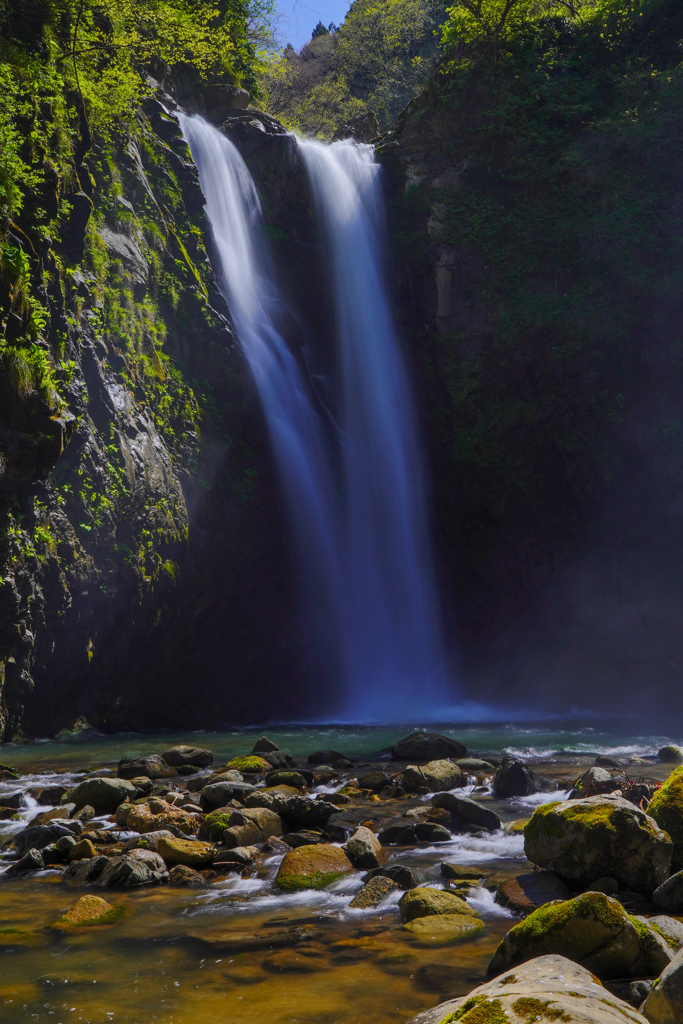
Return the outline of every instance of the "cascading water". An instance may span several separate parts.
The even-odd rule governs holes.
[[[237,149],[223,134],[198,117],[180,116],[180,124],[196,161],[221,264],[222,284],[240,344],[251,368],[263,404],[306,581],[311,608],[335,639],[323,656],[337,659],[343,679],[343,694],[335,712],[347,721],[406,721],[436,716],[447,704],[446,676],[424,505],[424,484],[407,379],[391,320],[381,269],[380,235],[381,199],[372,148],[343,143],[327,147],[312,142],[300,142],[331,256],[340,354],[341,459],[328,435],[313,393],[279,330],[280,300],[263,240],[260,204],[254,183]],[[332,467],[342,462],[341,480]]]
[[[348,715],[354,719],[368,711],[381,717],[392,704],[408,716],[446,708],[447,692],[440,621],[425,508],[425,484],[406,372],[392,321],[382,270],[382,196],[373,147],[348,141],[327,146],[317,142],[300,141],[331,257],[340,352],[344,515],[342,627]]]

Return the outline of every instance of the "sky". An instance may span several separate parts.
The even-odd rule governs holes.
[[[296,50],[310,40],[313,28],[321,20],[326,27],[332,22],[338,25],[342,22],[350,5],[350,0],[278,0],[279,17],[278,22],[278,35],[283,45],[290,42]]]

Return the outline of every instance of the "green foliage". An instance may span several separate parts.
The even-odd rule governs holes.
[[[444,17],[444,5],[438,0],[354,0],[342,25],[332,33],[318,31],[298,55],[289,45],[277,59],[272,60],[262,82],[268,109],[291,127],[305,134],[328,137],[344,124],[369,110],[375,110],[381,126],[387,126],[401,109],[416,93],[427,77],[437,45],[435,30]]]

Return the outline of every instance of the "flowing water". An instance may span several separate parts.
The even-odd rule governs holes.
[[[221,280],[240,344],[251,368],[262,401],[282,482],[318,637],[334,636],[322,657],[337,664],[343,681],[341,702],[335,710],[344,721],[403,721],[412,716],[427,716],[448,703],[439,607],[431,562],[422,465],[406,371],[392,323],[382,271],[381,196],[373,148],[348,142],[327,146],[302,140],[299,144],[311,180],[334,285],[339,372],[338,390],[339,425],[331,434],[327,415],[318,405],[313,388],[288,347],[280,323],[283,308],[264,241],[260,203],[254,183],[239,152],[228,138],[201,118],[181,115],[180,122],[196,163],[220,259]]]

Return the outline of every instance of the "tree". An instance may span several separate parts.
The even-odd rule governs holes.
[[[509,37],[522,25],[540,16],[560,13],[576,17],[587,0],[457,0],[448,10],[448,19],[442,32],[442,42],[447,49],[458,43],[479,44],[484,52],[492,55],[494,64],[497,60],[501,41]]]
[[[329,31],[320,20],[315,27],[312,32],[311,38],[314,39],[320,36],[327,35],[329,34]]]

